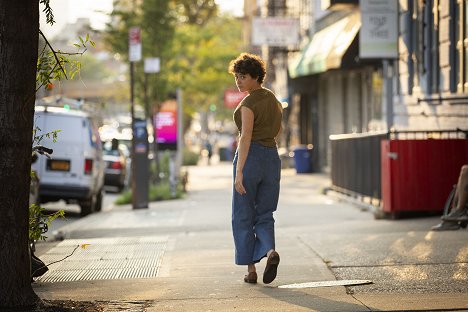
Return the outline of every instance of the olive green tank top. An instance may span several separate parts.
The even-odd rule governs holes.
[[[282,105],[277,99],[273,92],[265,88],[261,88],[253,91],[242,100],[234,111],[234,120],[240,133],[242,129],[241,107],[244,106],[252,110],[254,115],[254,120],[252,137],[252,141],[268,147],[276,147],[276,143],[275,138],[280,130],[282,117]]]

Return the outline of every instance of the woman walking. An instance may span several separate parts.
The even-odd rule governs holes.
[[[276,278],[278,265],[280,261],[279,255],[275,250],[275,240],[273,212],[276,210],[279,196],[281,165],[277,150],[276,139],[281,131],[282,109],[281,104],[272,92],[262,86],[266,73],[266,67],[264,61],[257,55],[243,53],[229,63],[229,71],[234,77],[239,91],[248,93],[234,111],[234,120],[240,133],[238,146],[234,159],[234,186],[232,202],[232,226],[235,245],[235,262],[239,265],[247,265],[248,273],[243,280],[248,283],[257,283],[256,265],[262,258],[267,257],[267,261],[263,275],[263,282],[267,284],[272,282]]]

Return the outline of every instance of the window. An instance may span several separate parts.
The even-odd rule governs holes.
[[[459,14],[458,3],[455,3],[455,1],[450,1],[450,12],[452,17],[450,25],[450,46],[451,44],[450,53],[451,74],[450,85],[450,89],[453,93],[457,92],[457,88],[459,81],[459,55],[457,51],[457,44],[459,40]]]
[[[439,92],[440,76],[439,53],[439,0],[413,0],[410,4],[409,8],[412,22],[410,25],[411,29],[411,63],[410,72],[413,76],[410,80],[410,85],[422,87],[426,94],[436,93]]]
[[[411,12],[411,63],[410,90],[410,94],[417,88],[421,88],[421,79],[426,73],[427,55],[426,57],[427,35],[427,21],[425,11],[427,2],[419,0],[411,0],[411,4],[410,8]]]
[[[411,96],[414,85],[414,67],[415,61],[413,57],[414,53],[415,41],[415,33],[414,14],[415,10],[414,9],[414,0],[408,0],[408,12],[407,16],[408,34],[408,40],[407,38],[408,46],[408,57],[407,61],[408,69],[408,92]]]
[[[439,51],[439,0],[430,0],[430,7],[432,10],[429,14],[429,25],[433,25],[432,26],[429,31],[430,45],[430,51],[428,59],[430,61],[428,62],[430,74],[428,78],[428,89],[432,93],[436,93],[440,91],[440,74]]]
[[[451,27],[451,38],[453,43],[452,48],[453,52],[451,65],[452,71],[452,81],[451,86],[452,92],[468,93],[468,25],[468,0],[457,0],[456,4],[453,2],[452,13],[453,19]]]
[[[421,57],[420,72],[421,76],[425,74],[425,89],[427,94],[430,94],[439,92],[439,77],[440,73],[439,56],[439,0],[426,0],[421,3],[420,12],[420,41],[419,39]]]

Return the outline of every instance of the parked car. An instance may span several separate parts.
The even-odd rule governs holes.
[[[53,148],[53,158],[40,157],[32,166],[40,178],[39,187],[39,202],[44,203],[51,201],[64,200],[68,203],[78,203],[81,208],[81,214],[86,215],[101,210],[104,190],[104,166],[102,145],[95,122],[87,112],[69,107],[60,107],[60,100],[52,106],[46,105],[36,105],[35,112],[35,127],[41,130],[39,134],[44,134],[59,130],[57,142],[53,142],[52,138],[44,138],[41,144]]]
[[[128,168],[127,163],[128,159],[124,149],[125,145],[120,144],[120,145],[115,146],[110,142],[106,142],[104,145],[104,154],[103,158],[105,162],[104,181],[104,185],[117,187],[119,192],[123,190],[126,187],[127,183]]]

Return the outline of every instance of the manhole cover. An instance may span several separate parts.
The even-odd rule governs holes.
[[[62,282],[86,280],[120,279],[139,278],[148,278],[157,277],[162,258],[167,244],[167,237],[128,237],[124,238],[106,238],[65,240],[50,250],[44,255],[40,257],[43,262],[50,265],[49,271],[37,280],[41,282]],[[73,255],[69,256],[77,245],[90,244],[85,248],[77,248]],[[51,263],[62,259],[64,260],[54,264]]]
[[[367,280],[336,280],[334,281],[327,281],[313,282],[301,283],[285,285],[278,286],[278,288],[297,288],[295,289],[304,288],[328,287],[335,286],[346,286],[359,285],[370,284],[374,282]]]

